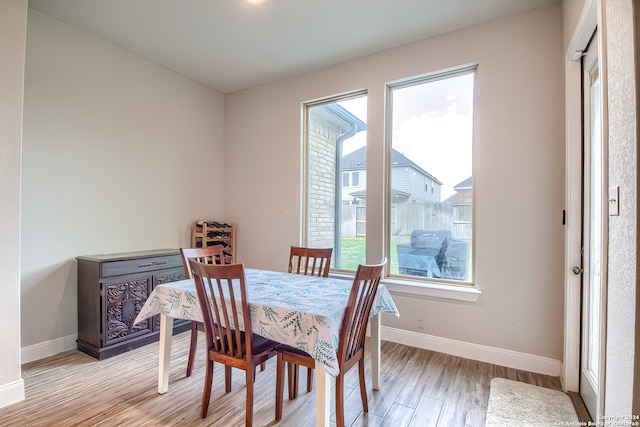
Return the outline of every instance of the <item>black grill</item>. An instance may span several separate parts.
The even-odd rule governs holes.
[[[415,230],[411,233],[410,244],[397,244],[398,263],[399,273],[406,275],[461,280],[466,280],[467,276],[468,254],[468,243],[454,239],[452,233],[448,230]]]

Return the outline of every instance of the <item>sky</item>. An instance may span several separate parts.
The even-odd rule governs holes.
[[[392,109],[392,147],[443,183],[441,194],[441,201],[455,193],[452,187],[472,176],[473,99],[474,89],[474,73],[465,74],[411,86],[393,88],[391,97]],[[366,108],[367,96],[339,102],[338,103],[366,123]],[[344,155],[366,145],[366,130],[344,142]]]

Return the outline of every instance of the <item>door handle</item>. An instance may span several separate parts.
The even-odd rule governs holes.
[[[572,270],[575,275],[578,275],[582,273],[583,271],[583,269],[579,267],[575,266]]]

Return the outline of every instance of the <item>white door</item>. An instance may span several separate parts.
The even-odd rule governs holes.
[[[598,67],[597,34],[582,61],[583,75],[583,98],[584,102],[583,149],[583,252],[581,326],[580,394],[593,420],[597,420],[602,413],[601,402],[601,381],[603,377],[604,309],[606,282],[606,237],[607,213],[605,186],[604,153],[602,131],[601,96],[600,76]]]

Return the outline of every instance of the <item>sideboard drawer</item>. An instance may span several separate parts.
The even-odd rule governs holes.
[[[118,276],[127,274],[148,272],[163,269],[168,269],[178,267],[182,267],[182,260],[180,254],[178,254],[163,256],[157,256],[145,258],[128,260],[105,262],[101,264],[101,277],[107,277]]]

